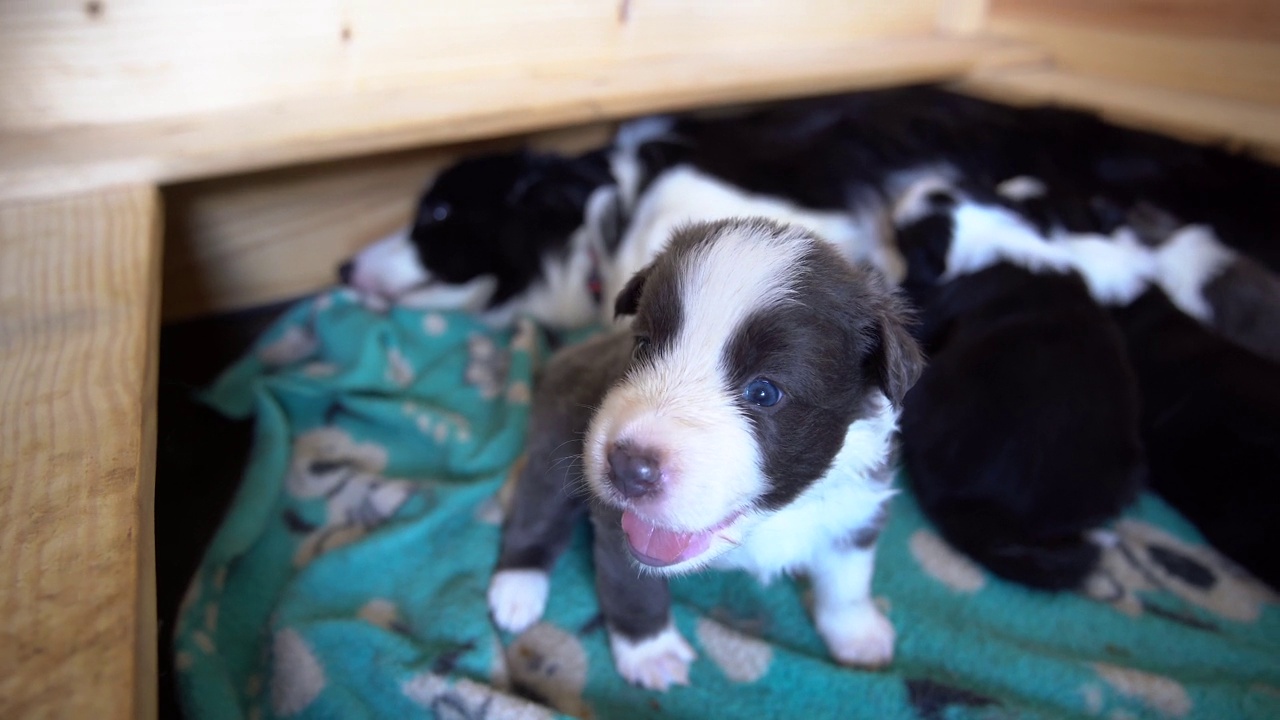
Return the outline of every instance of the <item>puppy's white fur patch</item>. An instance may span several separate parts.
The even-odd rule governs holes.
[[[651,261],[665,246],[676,228],[695,221],[713,221],[737,217],[762,217],[808,229],[837,248],[843,256],[854,261],[866,261],[878,267],[891,276],[902,277],[901,262],[892,248],[887,248],[875,212],[839,212],[810,210],[775,197],[752,194],[688,166],[679,166],[664,173],[651,184],[640,200],[632,220],[604,275],[604,297],[613,299],[633,275]],[[612,320],[612,307],[605,307],[605,321]]]
[[[700,531],[719,524],[754,501],[766,488],[760,453],[749,420],[743,416],[727,386],[728,369],[723,366],[722,352],[746,320],[758,310],[789,301],[793,274],[800,269],[804,252],[813,245],[800,228],[778,235],[765,228],[724,229],[725,235],[692,251],[681,269],[680,281],[683,320],[669,347],[635,368],[609,392],[590,425],[585,444],[586,477],[597,497],[632,509],[655,524],[678,531]],[[608,451],[619,442],[647,449],[662,457],[665,489],[657,499],[624,503],[605,478]],[[730,546],[724,536],[718,536],[705,556],[709,557]]]
[[[406,226],[373,243],[354,256],[351,283],[352,287],[361,293],[377,295],[384,299],[396,298],[429,280],[429,275],[425,270],[410,239],[410,230]]]
[[[1066,250],[1070,264],[1084,279],[1093,298],[1103,305],[1123,306],[1132,302],[1155,280],[1157,273],[1156,259],[1150,249],[1142,245],[1133,232],[1127,228],[1120,228],[1111,236],[1092,234],[1061,234],[1053,243]]]
[[[674,122],[669,116],[651,116],[630,121],[621,125],[615,135],[612,152],[609,157],[610,170],[616,181],[621,200],[626,208],[633,208],[638,198],[642,167],[637,155],[639,149],[644,143],[659,139],[669,134]]]
[[[534,569],[505,569],[493,574],[488,591],[488,604],[495,623],[503,630],[514,633],[524,632],[543,616],[549,592],[549,578],[546,572]]]
[[[996,192],[1003,197],[1014,202],[1020,202],[1031,199],[1046,196],[1048,187],[1040,180],[1031,176],[1019,175],[1007,179],[996,185]]]
[[[726,534],[738,544],[713,561],[715,567],[744,569],[765,583],[784,573],[808,570],[817,574],[840,540],[854,529],[868,525],[895,491],[871,479],[871,474],[879,469],[890,455],[898,414],[884,395],[877,393],[873,400],[874,414],[850,424],[843,445],[827,474],[815,482],[786,507],[768,515],[754,514],[731,526]]]
[[[1212,320],[1213,311],[1203,294],[1203,287],[1238,257],[1235,252],[1221,243],[1211,228],[1200,225],[1189,225],[1177,231],[1155,251],[1157,270],[1157,282],[1173,303],[1186,314],[1204,323]]]
[[[609,629],[610,647],[616,668],[621,676],[630,683],[652,690],[664,691],[674,684],[689,685],[689,667],[697,654],[675,627],[669,623],[664,629],[654,636],[638,641],[633,641]]]
[[[1032,272],[1069,272],[1072,268],[1071,255],[1062,248],[1048,243],[1033,226],[1012,211],[1002,207],[985,205],[962,200],[953,212],[954,232],[947,256],[947,269],[943,276],[942,281],[978,272],[1001,262],[1008,262]]]
[[[555,327],[568,328],[583,327],[597,319],[597,308],[589,288],[589,279],[596,264],[592,258],[604,257],[600,249],[604,243],[598,232],[602,224],[601,216],[608,208],[617,192],[615,188],[604,186],[596,189],[588,199],[585,209],[585,222],[571,236],[565,256],[552,255],[542,258],[542,276],[533,286],[498,309],[512,316],[528,316]],[[612,303],[603,303],[610,308]]]

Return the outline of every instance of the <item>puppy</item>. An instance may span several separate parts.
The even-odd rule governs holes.
[[[1215,547],[1274,588],[1280,588],[1279,530],[1280,504],[1280,366],[1226,340],[1183,312],[1162,289],[1153,286],[1131,303],[1113,309],[1139,380],[1143,405],[1141,427],[1148,460],[1152,488],[1193,523]]]
[[[1072,266],[1072,254],[1046,242],[1026,220],[995,202],[976,202],[944,182],[925,180],[909,189],[894,209],[899,248],[908,262],[906,288],[923,313],[918,335],[931,363],[904,402],[901,426],[903,465],[921,508],[948,541],[998,575],[1040,589],[1076,588],[1098,562],[1100,552],[1089,532],[1118,515],[1139,491],[1142,465],[1138,429],[1138,401],[1122,338]]]
[[[1103,242],[1091,237],[1064,236],[1055,243],[1072,255],[1072,265],[1083,274],[1095,299],[1109,308],[1120,329],[1138,382],[1142,404],[1140,425],[1151,489],[1180,511],[1217,549],[1270,585],[1280,588],[1280,563],[1274,550],[1277,542],[1276,521],[1280,516],[1280,442],[1280,364],[1267,359],[1220,325],[1222,305],[1204,301],[1195,279],[1213,275],[1222,259],[1232,257],[1230,267],[1249,267],[1243,256],[1218,246],[1208,228],[1195,225],[1153,234],[1149,218],[1139,218],[1134,229],[1155,247],[1122,241]],[[1236,307],[1265,295],[1250,294],[1251,284],[1241,281],[1235,292]],[[1214,311],[1208,318],[1193,311],[1202,301]],[[1107,291],[1122,286],[1125,292]]]
[[[339,268],[339,279],[375,305],[402,304],[473,311],[500,325],[515,315],[526,315],[559,328],[584,326],[596,318],[599,295],[599,247],[608,243],[598,234],[617,234],[617,197],[607,155],[601,150],[573,157],[527,152],[512,152],[468,158],[442,172],[421,197],[411,226],[367,247]]]
[[[846,262],[830,245],[805,230],[764,221],[741,219],[691,225],[677,231],[664,251],[629,282],[616,299],[616,312],[632,318],[631,326],[562,352],[551,361],[535,394],[527,467],[519,479],[488,598],[494,619],[504,630],[521,631],[541,616],[548,590],[548,572],[568,542],[572,518],[588,510],[593,524],[597,591],[616,667],[631,682],[658,691],[686,681],[694,653],[673,625],[666,576],[708,568],[742,568],[765,581],[785,573],[808,573],[814,585],[816,625],[835,660],[852,665],[879,666],[891,661],[895,631],[869,596],[875,544],[891,493],[891,455],[898,405],[922,369],[922,355],[906,328],[906,308],[875,271]],[[586,495],[568,467],[581,451]]]

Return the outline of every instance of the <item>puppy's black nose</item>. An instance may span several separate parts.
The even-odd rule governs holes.
[[[625,444],[618,444],[609,453],[610,477],[613,483],[625,497],[634,499],[655,492],[660,479],[660,464],[651,452]]]
[[[354,270],[354,261],[346,261],[340,265],[337,271],[338,277],[340,282],[345,285],[350,285]]]

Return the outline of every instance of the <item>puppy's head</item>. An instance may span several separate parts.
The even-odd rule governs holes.
[[[421,198],[409,231],[391,236],[356,255],[339,270],[343,283],[391,301],[431,284],[456,287],[487,279],[492,289],[486,305],[495,308],[527,289],[542,274],[547,258],[567,255],[573,235],[583,227],[592,193],[613,182],[603,152],[568,157],[520,151],[468,158],[442,171]]]
[[[669,573],[695,569],[739,543],[756,521],[787,505],[829,470],[853,422],[889,411],[886,403],[898,403],[921,371],[921,354],[905,328],[907,310],[875,271],[847,264],[828,244],[800,229],[758,220],[733,220],[692,225],[677,231],[668,247],[627,285],[617,298],[617,313],[631,316],[635,345],[628,374],[606,395],[590,426],[585,445],[586,480],[597,499],[623,510],[621,524],[639,562]]]

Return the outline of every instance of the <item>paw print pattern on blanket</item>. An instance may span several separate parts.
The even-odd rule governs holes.
[[[500,395],[506,382],[510,361],[509,352],[498,347],[490,337],[474,334],[468,340],[469,361],[466,369],[465,380],[467,384],[475,387],[482,397],[487,400],[494,399]]]
[[[295,499],[324,499],[326,508],[324,522],[318,526],[310,526],[295,515],[287,517],[291,528],[306,534],[294,557],[294,566],[300,567],[327,551],[359,539],[392,516],[412,493],[412,485],[406,481],[386,479],[379,474],[386,464],[386,451],[376,445],[356,443],[345,431],[332,427],[326,427],[300,435],[294,443],[293,456],[285,483],[287,492]]]
[[[1189,544],[1154,526],[1135,519],[1126,519],[1116,525],[1115,538],[1104,550],[1099,568],[1085,583],[1085,593],[1091,597],[1109,604],[1134,617],[1154,608],[1142,595],[1147,591],[1162,590],[1225,619],[1241,622],[1254,622],[1259,618],[1265,605],[1279,603],[1280,597],[1208,546]],[[1173,617],[1189,623],[1203,622],[1194,618]]]
[[[579,718],[592,716],[591,710],[582,699],[589,666],[587,652],[576,636],[552,624],[543,622],[531,627],[517,638],[505,651],[508,680],[517,691],[543,699],[558,711]]]
[[[556,716],[548,708],[499,692],[490,687],[464,678],[455,680],[431,672],[413,677],[402,685],[404,695],[430,712],[432,717],[442,720],[551,720]]]
[[[301,713],[321,694],[327,682],[324,670],[311,648],[299,633],[291,629],[282,629],[275,634],[272,644],[273,671],[270,696],[272,709],[276,716],[287,717]]]
[[[275,340],[265,345],[258,350],[258,357],[265,365],[274,367],[285,366],[312,356],[318,348],[318,342],[314,334],[306,327],[296,325],[288,328]]]
[[[699,644],[710,658],[730,681],[742,683],[752,683],[758,681],[767,673],[773,657],[772,647],[762,640],[748,636],[708,618],[700,617],[696,626],[696,634]]]

